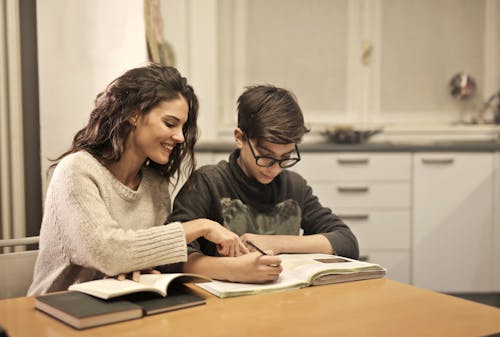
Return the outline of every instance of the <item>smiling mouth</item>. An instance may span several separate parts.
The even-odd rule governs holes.
[[[163,148],[171,152],[173,149],[175,145],[174,146],[164,143],[161,144]]]

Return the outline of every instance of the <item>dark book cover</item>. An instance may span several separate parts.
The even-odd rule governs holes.
[[[151,315],[195,306],[205,304],[205,298],[201,296],[194,294],[187,288],[181,285],[170,285],[168,289],[168,295],[165,297],[155,293],[137,293],[119,297],[122,299],[127,300],[142,307],[143,309],[144,315]]]
[[[106,324],[128,320],[143,317],[142,307],[129,301],[121,299],[111,300],[102,300],[92,296],[83,293],[70,291],[71,292],[65,292],[42,295],[35,298],[35,307],[39,310],[44,312],[52,316],[77,329],[82,329]]]

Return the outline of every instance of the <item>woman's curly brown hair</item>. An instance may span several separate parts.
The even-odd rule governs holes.
[[[129,70],[109,84],[105,90],[97,95],[94,107],[87,125],[75,134],[70,149],[54,160],[53,168],[65,155],[83,150],[87,151],[104,164],[110,164],[118,161],[124,152],[125,142],[132,128],[128,119],[137,112],[141,115],[147,114],[160,103],[173,100],[182,97],[186,100],[189,108],[187,121],[183,127],[184,143],[177,144],[174,148],[167,163],[163,165],[151,161],[149,166],[155,168],[163,176],[169,180],[177,174],[177,182],[180,176],[180,170],[185,169],[187,174],[191,173],[195,167],[194,146],[198,137],[197,121],[198,111],[198,101],[193,89],[175,68],[152,63],[145,66]]]

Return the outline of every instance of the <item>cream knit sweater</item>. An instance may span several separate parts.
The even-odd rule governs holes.
[[[162,226],[170,211],[170,196],[167,182],[151,169],[145,168],[140,186],[137,190],[132,190],[119,181],[89,153],[82,151],[68,155],[62,159],[55,169],[47,192],[40,236],[40,252],[36,263],[33,282],[27,294],[34,295],[55,291],[66,290],[70,284],[91,280],[104,274],[113,275],[173,263],[186,261],[187,257],[185,235],[181,224],[177,222]]]

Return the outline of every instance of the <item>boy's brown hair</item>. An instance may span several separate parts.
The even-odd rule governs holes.
[[[249,138],[279,144],[300,143],[304,134],[310,131],[304,124],[303,114],[294,94],[288,90],[270,85],[258,85],[248,87],[238,100],[238,126]]]

